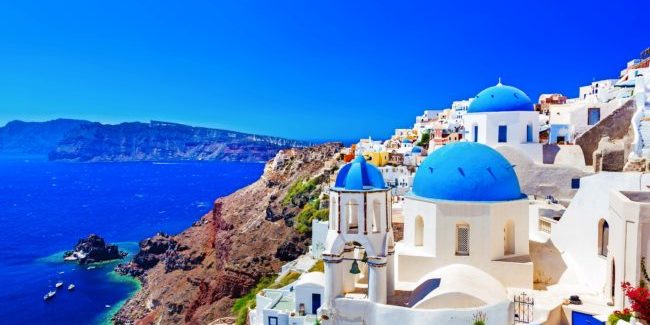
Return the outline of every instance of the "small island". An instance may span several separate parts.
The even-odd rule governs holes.
[[[107,244],[103,238],[95,234],[90,234],[87,238],[83,238],[78,241],[73,250],[64,252],[64,261],[75,261],[81,264],[88,264],[101,262],[119,259],[123,259],[127,254],[125,251],[120,251],[117,245],[111,244]]]

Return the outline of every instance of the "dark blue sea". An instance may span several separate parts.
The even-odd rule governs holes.
[[[99,324],[108,322],[111,316],[138,287],[138,283],[129,278],[116,275],[112,270],[116,263],[102,264],[90,269],[71,263],[61,262],[62,252],[71,249],[79,238],[96,233],[133,255],[137,250],[137,242],[158,232],[177,233],[189,226],[211,208],[214,199],[228,194],[255,181],[263,172],[263,164],[204,162],[168,163],[135,162],[131,163],[64,163],[48,162],[41,158],[1,157],[0,162],[0,324]],[[60,280],[65,284],[50,301],[44,302],[43,297]],[[71,292],[65,288],[72,282],[77,288]]]

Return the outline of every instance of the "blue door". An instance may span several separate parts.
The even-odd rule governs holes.
[[[474,126],[473,128],[474,138],[474,142],[478,142],[478,126]]]
[[[601,321],[597,319],[592,315],[575,311],[573,311],[572,314],[572,324],[575,325],[603,325],[606,323]]]
[[[507,142],[507,126],[503,125],[502,125],[498,127],[498,141],[499,143],[503,143]]]
[[[312,314],[317,314],[318,307],[319,309],[321,305],[321,295],[319,294],[314,293],[313,295],[312,293]]]
[[[600,121],[600,108],[589,108],[588,111],[588,125],[593,125]]]
[[[533,128],[531,124],[528,124],[526,130],[526,141],[529,143],[533,142]]]

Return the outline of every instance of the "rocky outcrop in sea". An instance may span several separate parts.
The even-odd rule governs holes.
[[[90,234],[87,238],[83,238],[78,241],[73,250],[64,252],[64,260],[69,261],[75,261],[81,264],[88,264],[125,258],[127,253],[119,250],[118,246],[113,244],[107,244],[103,238],[95,234]]]

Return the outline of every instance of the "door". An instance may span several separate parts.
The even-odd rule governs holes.
[[[572,314],[572,325],[603,325],[606,323],[597,319],[592,315],[575,311],[573,311]]]
[[[269,316],[268,319],[268,324],[271,325],[278,325],[278,317],[273,316]]]
[[[317,314],[318,307],[319,309],[321,305],[321,295],[319,294],[314,293],[313,295],[312,293],[312,314]]]
[[[588,125],[593,125],[600,121],[600,108],[589,108],[588,111]]]

